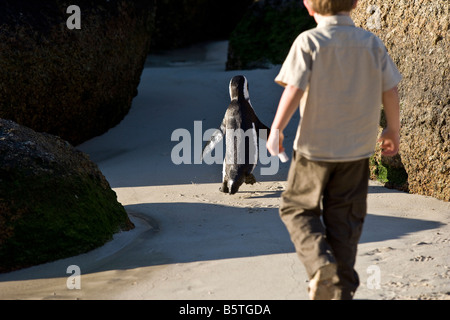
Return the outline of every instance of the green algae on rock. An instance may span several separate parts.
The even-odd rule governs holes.
[[[123,207],[118,201],[115,193],[99,169],[86,155],[58,137],[43,133],[39,133],[10,121],[0,119],[0,273],[47,262],[83,253],[100,246],[112,238],[114,233],[134,228]]]

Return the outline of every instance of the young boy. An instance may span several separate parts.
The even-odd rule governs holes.
[[[379,139],[383,155],[392,156],[398,152],[400,123],[399,118],[399,101],[397,89],[401,76],[386,50],[381,40],[371,33],[355,26],[349,12],[357,6],[357,0],[305,0],[304,4],[318,24],[316,28],[303,32],[295,41],[275,81],[285,87],[271,129],[267,144],[268,151],[273,155],[283,152],[283,131],[300,103],[301,118],[294,144],[293,158],[288,176],[287,187],[281,198],[280,214],[310,279],[308,291],[311,299],[352,299],[359,284],[358,275],[354,269],[357,247],[366,213],[366,203],[369,175],[368,159],[374,153],[380,116],[380,108],[383,103],[387,124]]]

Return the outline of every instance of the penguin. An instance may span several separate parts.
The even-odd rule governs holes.
[[[215,131],[205,146],[202,153],[202,157],[213,150],[216,145],[225,135],[225,158],[223,162],[222,181],[222,185],[219,190],[230,195],[235,194],[243,183],[252,184],[256,182],[253,171],[256,166],[258,158],[259,138],[260,130],[267,130],[266,139],[270,132],[269,128],[259,120],[250,102],[248,81],[245,76],[239,75],[233,77],[229,84],[229,92],[231,101],[226,111],[222,122],[219,129]]]

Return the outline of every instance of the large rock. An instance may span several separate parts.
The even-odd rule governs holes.
[[[76,145],[115,126],[128,112],[133,98],[136,94],[141,74],[148,51],[153,23],[154,7],[155,0],[78,0],[74,2],[59,0],[40,1],[30,0],[1,0],[0,5],[0,118],[10,119],[39,131],[55,134]],[[72,14],[65,11],[73,3],[81,8],[81,29],[69,29],[65,23]]]
[[[383,40],[391,56],[396,63],[404,78],[400,84],[401,106],[401,135],[400,156],[393,159],[382,159],[378,161],[386,167],[399,169],[403,166],[407,173],[409,192],[431,196],[450,202],[450,75],[449,18],[448,13],[449,5],[447,0],[431,1],[424,0],[410,1],[391,0],[387,1],[375,0],[376,1],[360,0],[357,9],[352,15],[357,25],[375,33]]]
[[[280,64],[284,61],[295,38],[303,31],[311,28],[315,26],[314,19],[309,16],[301,1],[295,0],[262,0],[254,2],[231,34],[229,42],[228,57],[226,66],[226,70],[265,68],[276,64]]]
[[[53,135],[40,133],[7,120],[0,119],[0,273],[82,253],[104,244],[119,230],[128,230],[134,227],[109,184],[96,165],[83,153],[75,149],[67,142]]]

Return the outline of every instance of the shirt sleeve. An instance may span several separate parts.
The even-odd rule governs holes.
[[[382,60],[382,79],[383,83],[382,86],[383,92],[387,91],[393,88],[398,85],[399,82],[401,81],[402,77],[395,64],[389,55],[385,47],[383,47],[384,52]]]
[[[308,85],[311,73],[312,65],[312,59],[311,50],[308,48],[305,37],[301,34],[294,42],[281,68],[279,73],[274,81],[282,86],[292,85],[305,91]]]

